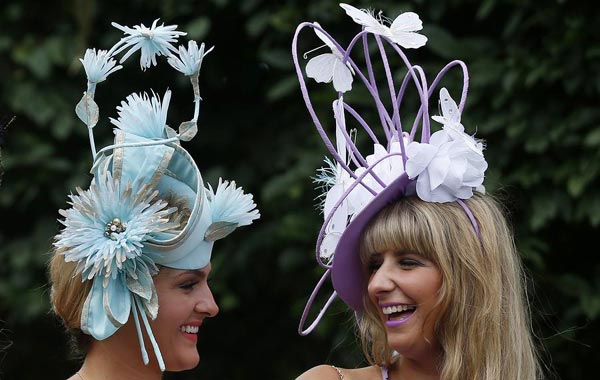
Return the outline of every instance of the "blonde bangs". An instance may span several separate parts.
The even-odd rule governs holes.
[[[422,209],[427,208],[427,203],[411,198],[402,198],[389,207],[384,209],[371,220],[364,230],[361,241],[360,254],[363,265],[367,264],[371,255],[388,251],[400,251],[415,252],[427,259],[437,263],[438,259],[434,246],[435,226],[431,226],[431,220],[426,217],[429,213]]]

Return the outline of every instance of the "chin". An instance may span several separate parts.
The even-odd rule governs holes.
[[[189,370],[197,367],[200,361],[200,357],[197,351],[190,353],[192,352],[180,353],[181,354],[170,358],[169,359],[166,366],[168,371],[180,371]]]

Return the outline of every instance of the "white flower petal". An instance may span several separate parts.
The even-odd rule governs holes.
[[[328,264],[332,261],[334,253],[342,233],[336,232],[328,233],[324,236],[319,249],[319,254],[322,259]]]
[[[445,156],[438,156],[431,160],[430,164],[427,169],[429,175],[430,185],[430,189],[433,190],[439,186],[445,181],[450,169],[450,165],[451,163],[449,158]]]
[[[423,144],[416,142],[411,142],[407,148],[407,153],[408,159],[406,165],[406,172],[410,179],[414,179],[423,172],[438,151],[436,146],[428,144]]]

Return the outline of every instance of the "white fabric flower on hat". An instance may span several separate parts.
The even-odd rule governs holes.
[[[407,148],[407,159],[406,171],[410,179],[416,179],[416,193],[423,200],[431,202],[448,202],[460,199],[469,199],[473,194],[473,189],[483,184],[484,173],[488,166],[482,153],[474,151],[467,143],[465,139],[455,139],[444,130],[433,133],[428,144],[415,142],[410,143]]]
[[[379,144],[374,144],[374,153],[366,157],[368,167],[374,166],[372,172],[387,186],[402,175],[405,171],[403,160],[401,154],[401,146],[399,140],[395,139],[391,142],[389,150]],[[350,201],[356,211],[360,211],[373,199],[374,195],[363,186],[358,185],[350,195]],[[371,174],[367,174],[361,182],[378,193],[384,189],[378,181]],[[368,168],[360,167],[355,172],[357,176],[361,176]],[[408,136],[404,135],[404,142],[405,148],[409,143]],[[382,161],[376,164],[380,159]]]
[[[93,48],[86,50],[83,60],[80,58],[85,70],[88,81],[92,83],[99,83],[105,80],[111,74],[122,68],[122,65],[116,65],[116,61],[110,56],[106,50],[97,50]]]
[[[159,19],[155,19],[151,27],[147,27],[143,24],[137,25],[132,28],[113,22],[112,25],[116,28],[124,32],[127,36],[122,38],[111,50],[116,49],[112,54],[113,56],[119,53],[125,49],[130,48],[120,61],[121,64],[130,56],[138,50],[141,50],[141,54],[140,63],[142,70],[157,65],[156,56],[167,56],[171,55],[170,51],[177,53],[177,49],[171,44],[177,41],[178,37],[188,33],[175,30],[178,25],[164,25],[156,26]]]
[[[354,206],[350,201],[349,195],[345,194],[355,181],[340,163],[326,158],[325,162],[328,166],[320,169],[320,174],[314,182],[321,183],[326,190],[324,194],[323,209],[323,215],[326,220],[330,218],[325,230],[325,234],[319,248],[319,255],[327,264],[331,263],[338,242],[348,223],[348,218],[356,212]],[[348,149],[345,133],[346,127],[343,100],[339,99],[334,101],[332,105],[336,124],[336,152],[347,166],[350,162],[351,154]],[[339,201],[339,205],[334,212],[334,208]],[[352,136],[352,130],[349,135]]]
[[[318,181],[325,182],[329,182],[330,188],[325,194],[325,199],[323,203],[323,214],[325,219],[333,213],[329,222],[326,228],[325,235],[320,247],[320,255],[327,263],[331,262],[336,247],[341,235],[347,226],[348,221],[348,217],[354,213],[354,209],[349,200],[349,197],[342,199],[340,204],[334,213],[333,208],[341,199],[354,181],[346,170],[343,169],[339,163],[335,164],[330,160],[325,161],[330,167],[321,169],[322,176]],[[326,180],[326,176],[329,176]]]

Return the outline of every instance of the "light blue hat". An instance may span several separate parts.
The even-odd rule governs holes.
[[[131,28],[112,23],[126,35],[108,51],[88,49],[82,60],[88,80],[87,90],[76,107],[77,116],[88,126],[91,149],[94,162],[91,171],[94,177],[88,190],[77,189],[77,195],[70,195],[70,209],[60,211],[64,228],[57,236],[54,244],[67,262],[76,262],[83,281],[94,281],[83,307],[81,321],[81,330],[99,340],[110,337],[133,316],[139,339],[144,363],[150,362],[143,342],[142,323],[151,342],[161,370],[165,370],[163,359],[147,318],[155,319],[158,313],[158,299],[152,278],[159,270],[158,265],[179,269],[199,269],[209,264],[214,241],[226,236],[240,226],[248,225],[260,216],[251,194],[246,194],[232,182],[220,180],[215,189],[205,184],[194,160],[179,142],[191,140],[196,135],[200,103],[198,79],[203,57],[211,51],[193,41],[177,49],[170,44],[186,33],[175,31],[176,26],[158,26],[156,19],[150,28],[142,25]],[[118,118],[110,121],[116,126],[114,143],[96,152],[93,130],[99,119],[99,109],[94,100],[96,85],[121,68],[114,57],[129,47],[119,63],[123,62],[137,50],[141,50],[140,64],[143,71],[157,63],[156,56],[166,56],[171,66],[190,78],[194,94],[194,115],[192,119],[181,123],[177,132],[166,124],[171,93],[168,89],[163,96],[133,93],[117,107]],[[182,204],[189,213],[180,224],[173,215]],[[177,207],[166,202],[172,200]]]

